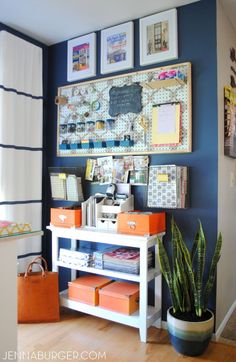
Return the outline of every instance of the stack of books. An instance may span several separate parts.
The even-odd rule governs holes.
[[[139,274],[140,268],[140,253],[139,249],[131,248],[125,248],[121,247],[123,248],[118,248],[112,251],[105,252],[103,255],[103,269],[107,269],[126,273],[135,274]],[[151,267],[153,258],[152,257],[152,251],[148,251],[148,267]]]
[[[60,248],[59,257],[59,261],[68,265],[70,265],[76,267],[89,267],[93,265],[92,251],[90,249],[84,248],[80,248],[76,250]]]
[[[103,269],[104,257],[105,252],[109,252],[117,249],[117,247],[115,246],[109,246],[111,247],[106,247],[100,250],[97,250],[93,252],[94,267],[97,269]]]

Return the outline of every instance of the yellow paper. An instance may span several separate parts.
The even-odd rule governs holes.
[[[157,174],[157,181],[160,182],[168,182],[168,174]]]
[[[169,103],[167,104],[162,104],[158,106],[153,106],[152,121],[152,145],[174,144],[178,144],[180,141],[180,103]]]
[[[86,166],[85,179],[88,180],[92,181],[93,179],[94,174],[95,160],[91,159],[87,159]]]
[[[66,174],[64,173],[59,173],[59,179],[66,180]]]

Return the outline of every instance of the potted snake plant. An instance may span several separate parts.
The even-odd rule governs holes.
[[[195,236],[191,252],[185,243],[181,232],[173,218],[171,224],[172,246],[172,261],[170,261],[164,246],[162,240],[158,238],[158,255],[160,268],[169,288],[172,304],[167,313],[167,326],[171,342],[176,351],[184,355],[195,356],[202,354],[207,347],[212,336],[214,325],[214,316],[213,312],[207,309],[209,296],[213,287],[216,271],[217,264],[220,256],[222,241],[221,232],[217,239],[214,252],[209,270],[207,275],[205,275],[206,246],[206,240],[200,220],[197,232]]]

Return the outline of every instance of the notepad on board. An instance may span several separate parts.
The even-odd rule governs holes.
[[[50,174],[51,190],[52,197],[53,199],[57,199],[66,200],[66,183],[65,179],[59,177],[59,174]]]
[[[165,104],[161,104],[153,106],[152,123],[152,145],[158,145],[179,144],[180,140],[180,128],[181,114],[180,103],[166,103]]]
[[[81,181],[81,177],[77,177],[74,175],[68,175],[66,181],[67,199],[69,201],[82,201],[84,200],[83,195]]]

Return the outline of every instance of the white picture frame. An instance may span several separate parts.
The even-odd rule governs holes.
[[[104,74],[128,69],[133,68],[134,64],[134,29],[133,20],[116,26],[105,29],[101,31],[101,74]]]
[[[177,17],[177,9],[172,9],[167,11],[166,11],[142,18],[139,21],[140,31],[139,29],[140,60],[140,65],[142,66],[161,62],[178,58],[178,40]]]
[[[78,80],[91,77],[96,76],[96,33],[91,33],[86,35],[85,35],[68,41],[67,46],[67,81],[71,82],[72,81]]]

